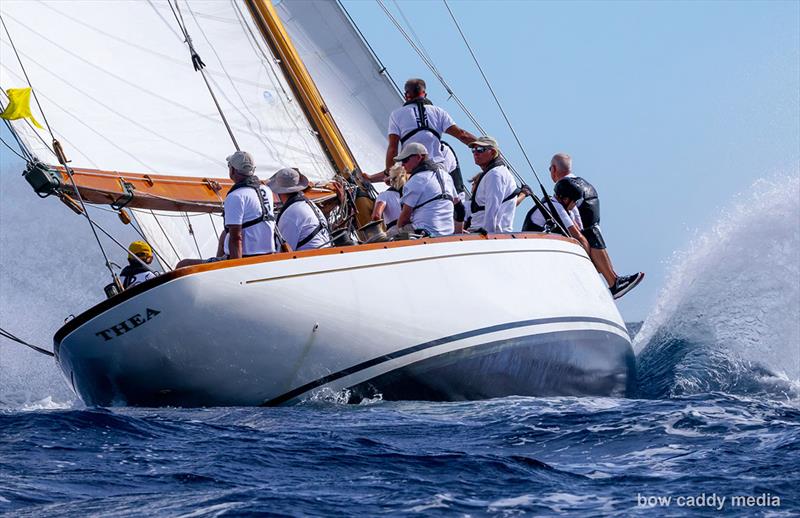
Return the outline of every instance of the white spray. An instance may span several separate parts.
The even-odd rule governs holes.
[[[722,212],[717,223],[694,239],[686,250],[675,254],[668,279],[660,294],[657,305],[637,335],[634,346],[640,359],[640,376],[660,378],[669,369],[676,374],[666,394],[684,394],[709,390],[748,390],[754,385],[737,378],[759,372],[796,389],[800,375],[800,176],[786,176],[757,181],[748,193],[737,198],[731,208]],[[704,358],[697,362],[697,352]],[[653,383],[665,381],[650,379]]]
[[[110,279],[98,247],[84,218],[73,213],[54,197],[40,200],[20,174],[25,164],[6,149],[0,157],[0,325],[24,340],[48,350],[52,350],[52,336],[70,314],[78,314],[104,299],[102,288]],[[40,408],[71,406],[79,401],[67,384],[53,358],[41,354],[3,338],[0,344],[0,408]],[[123,224],[112,214],[90,209],[103,227],[129,238],[130,230],[119,232]],[[106,246],[112,261],[123,265],[127,257],[122,250],[107,241]],[[3,137],[8,141],[8,132],[3,127]]]

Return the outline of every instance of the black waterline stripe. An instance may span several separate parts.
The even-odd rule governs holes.
[[[279,405],[313,389],[344,377],[391,360],[405,356],[423,350],[472,337],[515,328],[555,323],[582,322],[601,323],[614,327],[627,333],[627,329],[619,324],[605,319],[593,317],[551,317],[553,318],[536,319],[506,323],[460,333],[440,338],[372,359],[323,377],[292,390],[282,395],[264,402],[260,406],[274,406]]]
[[[584,259],[588,259],[585,255],[569,251],[559,250],[542,249],[540,250],[509,250],[486,252],[477,252],[453,254],[401,260],[348,267],[314,271],[303,273],[295,274],[259,279],[245,281],[245,284],[251,284],[290,278],[339,272],[398,265],[399,264],[428,261],[457,257],[462,257],[478,255],[484,256],[498,254],[527,253],[540,253],[544,252],[574,255]]]

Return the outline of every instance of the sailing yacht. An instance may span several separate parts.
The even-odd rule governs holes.
[[[362,244],[231,260],[173,269],[179,259],[213,256],[222,226],[222,201],[229,185],[224,159],[235,146],[255,154],[262,179],[286,165],[298,168],[316,184],[310,195],[339,229],[367,221],[371,205],[370,188],[360,181],[359,171],[383,169],[386,121],[402,98],[338,1],[171,0],[158,2],[2,2],[0,9],[5,27],[0,82],[3,89],[31,84],[48,124],[43,130],[20,118],[9,125],[29,162],[25,175],[40,196],[57,198],[87,219],[84,204],[108,205],[138,230],[153,247],[164,274],[112,296],[68,321],[54,336],[54,356],[71,387],[88,405],[189,406],[292,404],[321,393],[345,394],[351,401],[372,397],[453,401],[507,396],[626,395],[635,387],[635,365],[629,336],[613,300],[581,246],[571,239],[540,233],[455,236]]]

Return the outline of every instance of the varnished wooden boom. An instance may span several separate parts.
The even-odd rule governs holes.
[[[155,175],[78,168],[71,168],[73,178],[83,200],[88,203],[122,206],[132,208],[172,211],[206,213],[222,212],[222,205],[227,192],[234,183],[229,179],[213,179],[198,177]],[[338,201],[335,191],[331,189],[314,187],[305,194],[315,202],[326,205],[336,205]],[[63,166],[53,169],[59,175],[64,192],[75,195],[72,184]]]

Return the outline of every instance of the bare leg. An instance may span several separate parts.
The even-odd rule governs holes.
[[[590,257],[597,270],[605,279],[609,287],[613,286],[618,276],[614,270],[609,255],[605,249],[590,248]]]

